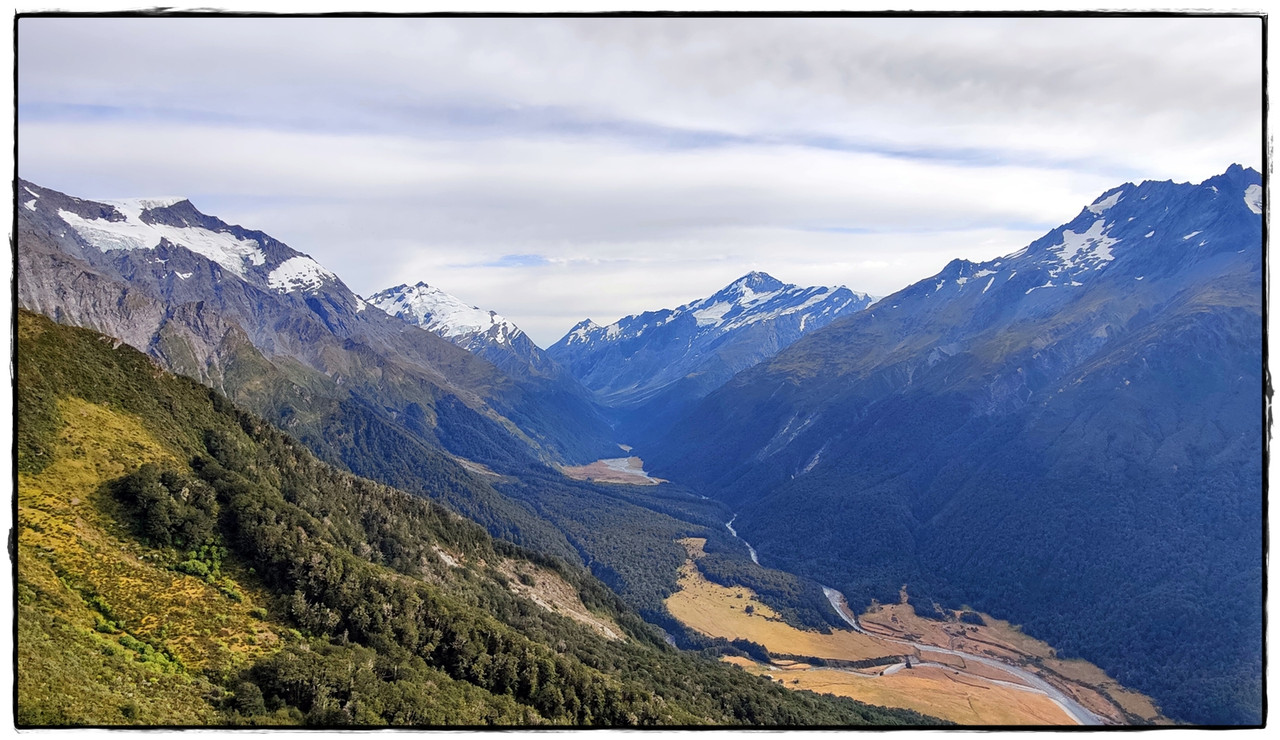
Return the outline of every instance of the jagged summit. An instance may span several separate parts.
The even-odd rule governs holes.
[[[1213,253],[1235,250],[1234,235],[1256,228],[1256,217],[1261,213],[1262,186],[1259,172],[1234,164],[1227,171],[1196,184],[1148,180],[1139,184],[1127,183],[1105,191],[1074,218],[1013,254],[980,263],[954,259],[939,273],[904,289],[905,294],[924,292],[945,295],[951,292],[974,291],[1034,296],[1038,302],[1054,304],[1071,299],[1069,291],[1082,289],[1105,274],[1138,281],[1168,276]]]
[[[752,271],[732,283],[720,292],[742,292],[746,291],[763,292],[773,292],[783,289],[787,285],[765,272],[757,271]]]

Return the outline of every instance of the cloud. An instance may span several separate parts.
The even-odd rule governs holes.
[[[1261,23],[1255,18],[1167,18],[492,18],[279,19],[275,18],[24,18],[19,21],[19,164],[21,176],[76,195],[102,198],[182,192],[208,213],[270,233],[334,269],[360,294],[422,279],[515,320],[544,346],[585,316],[601,321],[706,295],[753,268],[796,283],[840,283],[881,295],[931,273],[956,256],[980,258],[1013,251],[1075,214],[1101,192],[1128,179],[1201,180],[1233,163],[1261,166]]]

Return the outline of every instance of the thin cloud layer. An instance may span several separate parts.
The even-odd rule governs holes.
[[[183,192],[205,211],[270,233],[323,262],[364,295],[396,283],[423,280],[515,320],[543,347],[587,315],[601,321],[706,295],[753,268],[796,283],[837,283],[882,296],[935,271],[953,257],[985,258],[1014,250],[1076,213],[1102,191],[1128,179],[1202,180],[1234,163],[1261,166],[1261,23],[1255,18],[711,18],[453,19],[23,18],[19,23],[19,167],[21,176],[77,195],[106,197]]]

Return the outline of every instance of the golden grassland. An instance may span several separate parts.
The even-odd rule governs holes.
[[[1024,634],[1016,625],[983,614],[984,625],[925,619],[917,615],[903,591],[898,604],[873,604],[859,619],[864,628],[869,632],[994,658],[1019,665],[1035,673],[1096,714],[1116,723],[1125,724],[1136,721],[1162,723],[1166,721],[1149,697],[1123,687],[1099,668],[1086,661],[1060,659],[1049,644]],[[963,670],[1008,680],[1006,676],[997,676],[998,670],[969,661]],[[964,664],[961,658],[938,653],[925,653],[923,657],[931,661]]]
[[[63,425],[52,451],[50,463],[38,474],[19,473],[17,526],[19,623],[18,658],[19,717],[30,723],[67,721],[100,724],[158,721],[183,723],[206,721],[204,701],[169,701],[176,694],[200,693],[193,676],[225,675],[280,647],[286,629],[260,620],[264,596],[247,573],[232,572],[216,583],[168,569],[160,552],[135,543],[112,515],[117,505],[103,485],[149,462],[168,462],[181,467],[173,453],[128,415],[73,398],[58,402]],[[191,716],[172,713],[175,706],[192,706]],[[110,704],[122,696],[132,698],[123,705]]]
[[[583,466],[564,466],[560,468],[561,472],[571,479],[601,483],[625,484],[630,485],[657,485],[668,481],[662,479],[649,477],[643,470],[643,462],[639,457],[629,457],[627,467],[621,470],[606,464],[602,459]]]
[[[680,568],[679,589],[666,600],[667,610],[680,622],[704,634],[732,639],[744,639],[763,645],[772,652],[853,661],[903,654],[904,648],[850,631],[834,631],[828,634],[798,629],[784,622],[778,614],[744,587],[727,587],[707,581],[698,570],[692,559],[704,556],[705,538],[690,538],[679,541],[688,549],[689,558]]]
[[[701,575],[694,561],[704,555],[705,539],[689,538],[680,541],[690,555],[680,570],[679,589],[665,601],[669,612],[680,622],[704,634],[729,639],[746,639],[764,646],[772,653],[851,661],[908,654],[914,663],[922,659],[958,664],[953,668],[918,667],[894,669],[882,676],[886,666],[855,670],[816,667],[803,662],[785,661],[767,665],[739,657],[729,661],[760,675],[769,675],[787,687],[840,695],[881,706],[910,709],[966,725],[1075,724],[1069,715],[1058,705],[1042,693],[996,683],[988,679],[1013,682],[1013,676],[985,666],[981,671],[960,664],[961,658],[932,653],[922,656],[911,647],[846,630],[833,630],[829,635],[800,629],[787,624],[747,588],[714,585]]]
[[[1060,725],[1073,723],[1060,707],[1042,694],[1000,685],[954,670],[929,666],[904,669],[883,676],[829,668],[810,667],[806,669],[791,668],[782,670],[747,660],[744,668],[758,675],[764,675],[789,688],[844,696],[875,705],[906,708],[966,725]]]

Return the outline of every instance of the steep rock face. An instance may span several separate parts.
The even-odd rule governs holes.
[[[863,309],[871,303],[872,297],[843,288],[813,287],[804,288],[783,283],[766,274],[754,271],[709,297],[674,309],[664,309],[627,317],[603,327],[587,319],[576,326],[546,352],[567,369],[607,405],[613,407],[623,429],[635,440],[655,435],[689,403],[709,393],[741,371],[773,355],[808,332],[816,330],[840,316]]]
[[[861,598],[890,598],[905,581],[923,598],[969,603],[1007,617],[1158,698],[1167,715],[1196,722],[1252,722],[1260,717],[1262,346],[1261,193],[1259,173],[1235,166],[1199,185],[1149,182],[1112,188],[1070,221],[1011,256],[978,264],[956,260],[937,274],[802,339],[709,395],[665,437],[639,450],[656,474],[709,488],[742,512],[737,527],[758,549],[763,562],[841,584]]]

